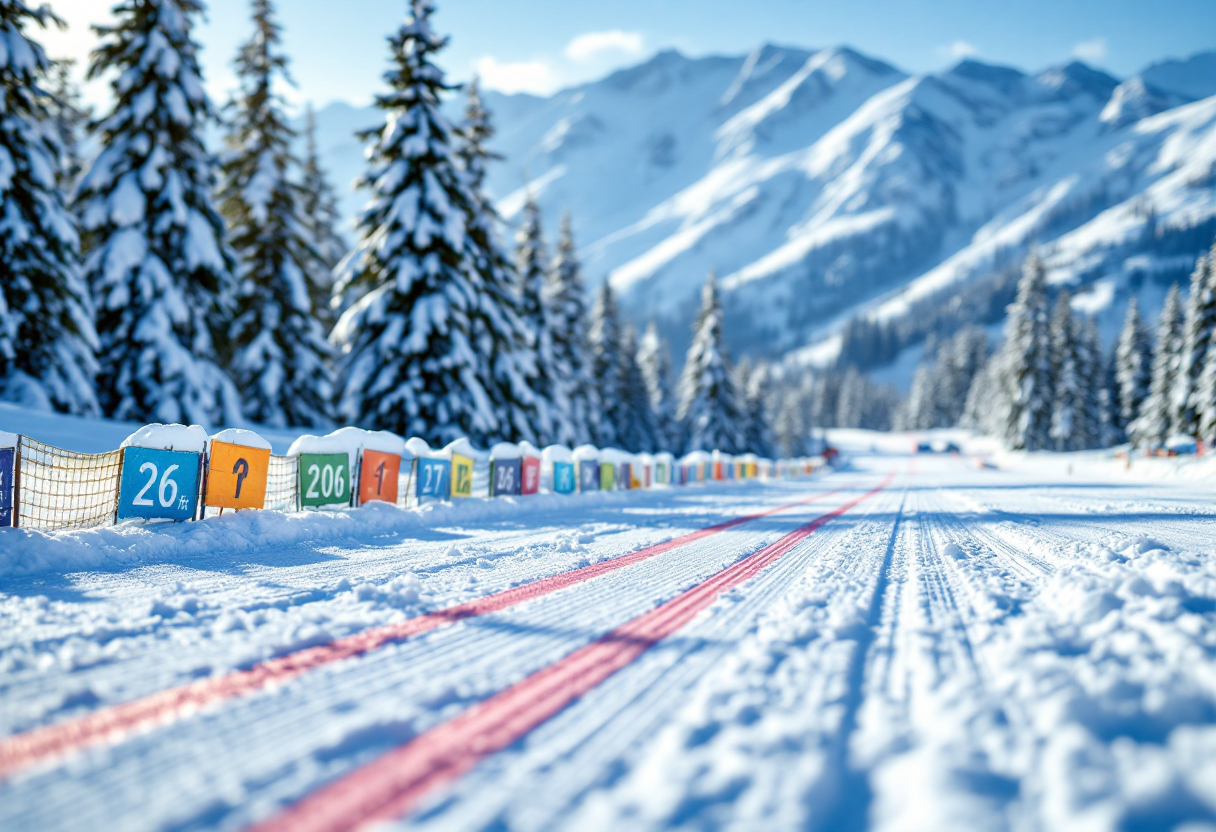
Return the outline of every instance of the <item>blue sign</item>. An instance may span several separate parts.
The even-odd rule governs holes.
[[[599,465],[597,461],[593,460],[584,460],[579,463],[579,491],[595,491],[600,489],[600,480]]]
[[[196,453],[131,447],[124,450],[117,518],[121,520],[134,518],[182,521],[193,519],[196,513],[199,494],[200,454]]]
[[[491,485],[491,496],[504,496],[519,495],[521,491],[521,478],[522,460],[518,459],[511,460],[495,460],[493,463]]]
[[[618,490],[629,490],[632,486],[632,478],[631,465],[628,463],[623,463],[618,466],[617,485]]]
[[[553,489],[555,493],[564,494],[569,494],[575,492],[575,484],[574,467],[572,463],[554,462],[554,474]]]
[[[0,448],[0,527],[11,527],[13,523],[13,518],[15,470],[15,448]]]
[[[417,478],[416,493],[419,498],[428,497],[445,501],[450,499],[451,462],[447,460],[440,460],[420,458],[417,461]]]

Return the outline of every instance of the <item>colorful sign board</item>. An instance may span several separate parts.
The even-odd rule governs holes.
[[[672,484],[672,480],[669,474],[668,463],[656,463],[655,482],[658,484]]]
[[[491,496],[512,496],[520,494],[522,467],[522,459],[505,459],[492,461]]]
[[[554,462],[554,472],[553,489],[555,493],[562,494],[570,494],[574,492],[576,484],[573,464],[562,462]]]
[[[615,466],[610,463],[603,463],[601,462],[599,466],[600,479],[599,486],[600,490],[610,491],[615,489],[616,475]]]
[[[541,460],[536,457],[525,457],[522,462],[521,493],[525,495],[537,494],[540,490],[541,468]]]
[[[210,448],[204,504],[211,507],[241,509],[263,509],[265,502],[270,454],[270,450],[217,441],[213,441]]]
[[[11,527],[13,523],[13,509],[16,501],[15,487],[15,467],[16,455],[15,448],[0,448],[0,527]]]
[[[339,505],[350,505],[351,481],[348,455],[344,453],[332,454],[314,454],[306,453],[300,455],[298,467],[299,471],[299,484],[300,506],[305,507],[315,507]]]
[[[453,498],[459,497],[464,498],[471,497],[473,480],[474,464],[472,459],[453,452],[451,460],[452,481],[451,494]]]
[[[191,520],[196,516],[199,492],[200,454],[196,453],[132,447],[124,448],[117,515],[118,520],[137,518],[182,521]]]
[[[360,470],[359,505],[375,501],[397,503],[401,457],[396,454],[364,449],[362,453],[362,462]]]
[[[617,470],[617,490],[629,490],[632,484],[631,467],[631,463],[622,463]]]
[[[600,489],[600,478],[599,463],[594,460],[584,460],[579,463],[579,491],[594,491]]]
[[[451,463],[447,460],[421,458],[417,459],[417,476],[416,493],[419,498],[430,498],[445,501],[449,500],[451,495]]]

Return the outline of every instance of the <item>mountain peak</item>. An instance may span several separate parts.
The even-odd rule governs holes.
[[[1119,80],[1104,72],[1079,61],[1074,60],[1064,65],[1050,68],[1036,76],[1040,84],[1065,95],[1088,94],[1102,102],[1106,102],[1119,84]]]
[[[943,75],[948,79],[959,79],[991,86],[1006,94],[1012,94],[1021,86],[1026,77],[1021,71],[1010,67],[987,63],[968,58],[960,61]]]
[[[1195,54],[1183,60],[1172,59],[1154,63],[1141,73],[1147,84],[1160,90],[1184,96],[1192,100],[1198,100],[1216,95],[1216,49]]]

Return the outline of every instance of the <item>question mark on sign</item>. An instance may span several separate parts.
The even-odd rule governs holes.
[[[249,463],[242,458],[237,460],[234,466],[233,471],[237,478],[236,489],[234,499],[239,499],[244,479],[248,476],[249,470]]]

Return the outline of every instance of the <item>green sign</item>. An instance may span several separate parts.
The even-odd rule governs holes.
[[[600,462],[600,489],[610,491],[615,489],[616,472],[613,464]]]
[[[299,462],[300,483],[299,488],[300,500],[302,507],[313,507],[339,505],[349,505],[351,492],[350,488],[349,459],[347,453],[337,454],[301,454]]]

